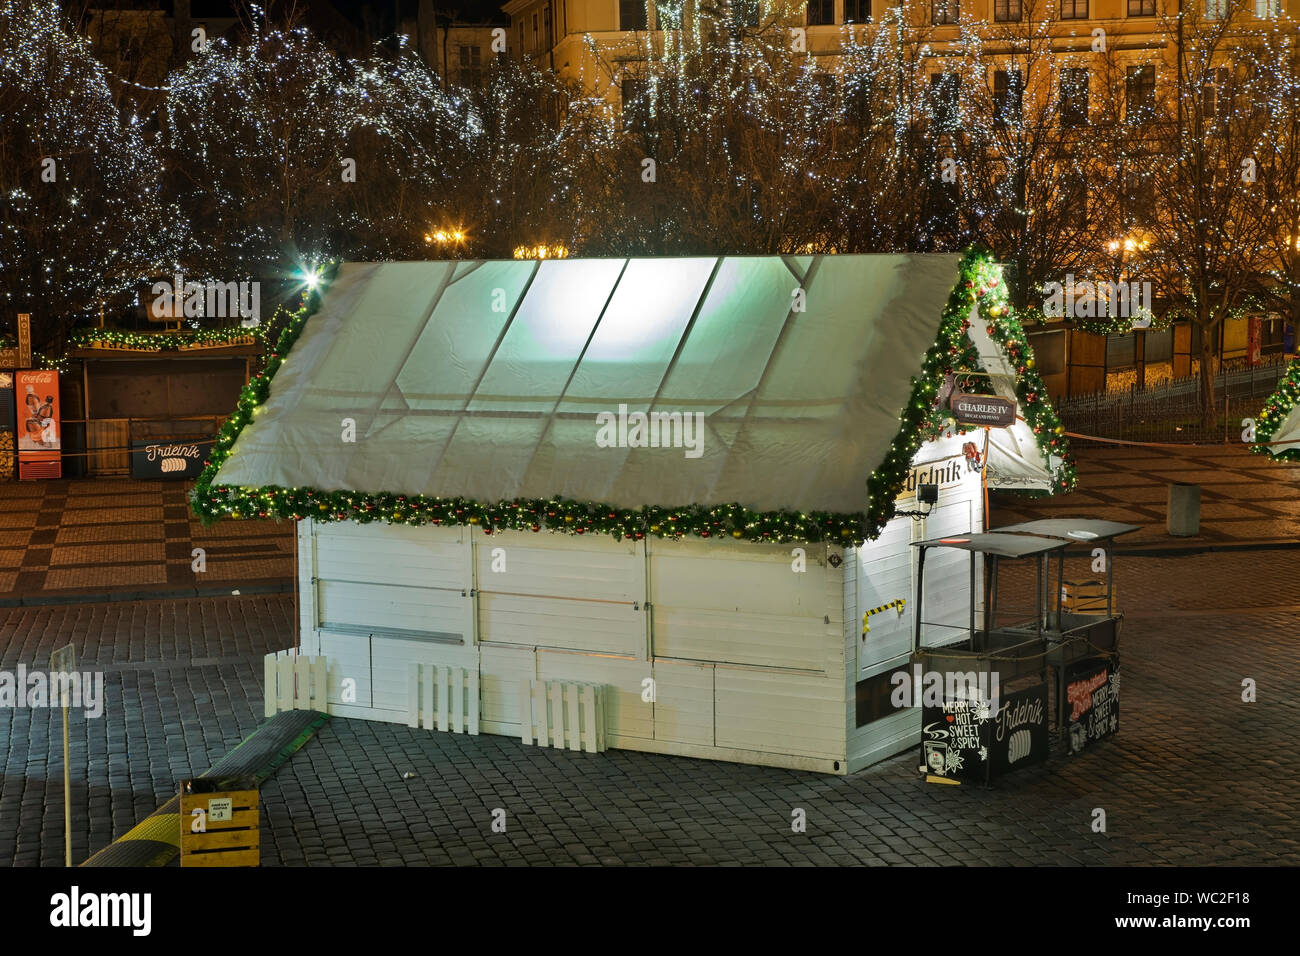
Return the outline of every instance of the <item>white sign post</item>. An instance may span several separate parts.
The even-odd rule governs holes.
[[[54,680],[56,675],[66,675],[60,679],[60,701],[62,712],[63,764],[65,798],[64,799],[65,865],[71,868],[71,832],[70,769],[68,715],[70,682],[68,678],[75,670],[75,654],[73,645],[69,644],[52,652],[50,660],[50,679]]]

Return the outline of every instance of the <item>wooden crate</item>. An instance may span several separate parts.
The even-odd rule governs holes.
[[[1107,613],[1106,584],[1105,580],[1086,580],[1082,581],[1062,581],[1062,609],[1081,614],[1103,614]],[[1118,588],[1112,595],[1112,611],[1118,611]]]
[[[186,783],[182,781],[180,799],[181,810],[180,833],[181,867],[255,867],[260,865],[260,835],[259,794],[256,789],[207,792],[186,792]],[[214,819],[214,815],[219,817],[227,801],[230,809],[230,820]]]

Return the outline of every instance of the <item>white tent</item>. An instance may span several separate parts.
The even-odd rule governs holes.
[[[959,256],[737,257],[345,264],[275,380],[275,389],[220,470],[216,484],[472,497],[481,500],[563,497],[629,507],[737,502],[749,508],[861,512],[866,479],[886,455],[957,274]],[[1041,461],[1033,437],[1023,424],[993,440],[992,485],[1049,488],[1053,463]],[[977,322],[971,332],[1000,392],[1014,398],[1010,368]],[[355,442],[343,442],[344,420],[355,422]],[[682,449],[677,455],[658,445],[660,437]],[[600,423],[617,428],[598,443]]]
[[[1261,447],[1271,456],[1291,460],[1300,460],[1300,402],[1296,399],[1300,390],[1300,361],[1293,361],[1288,367],[1274,392],[1265,403],[1264,407],[1257,417],[1257,440],[1268,442]]]
[[[995,392],[1010,398],[1025,390],[963,281],[961,257],[949,255],[854,255],[344,264],[274,376],[264,402],[241,410],[195,495],[200,512],[303,517],[298,526],[300,646],[328,669],[328,709],[337,715],[446,727],[447,716],[473,730],[569,743],[591,729],[575,696],[599,687],[599,729],[609,746],[844,773],[900,751],[920,736],[917,712],[890,706],[889,680],[913,649],[914,540],[983,530],[982,469],[969,433],[925,440],[919,425],[935,374],[961,349],[949,343],[961,321]],[[1022,421],[992,434],[986,472],[994,485],[1052,489],[1063,463],[1043,453],[1031,427]],[[964,637],[972,571],[963,559],[934,555],[927,574],[951,574],[951,585],[927,600],[920,640],[928,647]],[[911,515],[890,520],[868,489],[884,480],[884,493]],[[730,509],[729,524],[672,525],[679,517]],[[913,500],[918,483],[938,485],[939,502],[924,509]],[[597,513],[623,521],[607,535],[582,520]],[[532,508],[528,521],[498,521],[513,508]],[[577,519],[560,513],[559,498],[582,506]],[[1042,430],[1044,410],[1020,408]],[[994,289],[996,270],[971,273]]]

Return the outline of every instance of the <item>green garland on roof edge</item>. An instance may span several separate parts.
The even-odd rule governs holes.
[[[308,296],[302,309],[289,318],[263,369],[243,390],[236,410],[223,427],[191,496],[192,509],[207,524],[223,517],[323,520],[480,527],[487,535],[501,529],[607,535],[638,540],[650,536],[675,539],[691,536],[776,543],[798,541],[852,545],[877,536],[895,511],[895,499],[905,483],[911,461],[923,441],[940,435],[952,420],[934,404],[946,374],[952,371],[967,390],[987,389],[987,379],[961,376],[961,371],[981,371],[977,351],[966,336],[968,307],[978,300],[990,333],[1020,365],[1017,392],[1044,453],[1058,454],[1065,462],[1054,477],[1061,491],[1074,487],[1074,470],[1065,453],[1063,431],[1033,366],[1033,359],[1023,332],[1007,321],[1006,296],[996,264],[986,252],[971,249],[963,258],[959,278],[945,308],[938,338],[926,355],[921,376],[913,376],[911,397],[899,420],[901,427],[882,466],[867,480],[868,506],[864,513],[774,511],[756,512],[735,503],[715,506],[617,508],[606,504],[562,499],[515,499],[488,504],[470,499],[277,487],[245,488],[211,484],[240,432],[269,395],[271,381],[310,316],[319,308],[320,296],[337,267],[331,267],[322,286]]]
[[[1277,460],[1300,461],[1300,448],[1289,448],[1274,453],[1267,443],[1272,441],[1277,431],[1300,399],[1300,360],[1294,360],[1289,366],[1256,418],[1255,439],[1257,443],[1250,448],[1254,454],[1272,454]]]
[[[256,343],[260,342],[261,328],[236,327],[202,328],[190,331],[154,332],[138,332],[116,329],[76,329],[69,335],[68,348],[89,348],[122,349],[140,351],[163,351],[180,350],[201,346],[220,346],[236,344]]]

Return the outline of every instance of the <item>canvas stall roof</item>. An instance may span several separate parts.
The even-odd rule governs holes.
[[[518,261],[447,261],[343,265],[275,379],[272,393],[243,431],[213,483],[501,500],[558,496],[628,508],[739,503],[751,509],[859,512],[866,506],[865,481],[886,457],[927,350],[934,343],[962,259],[956,255],[847,255]],[[637,435],[638,413],[658,413],[657,427]],[[346,419],[355,422],[356,442],[340,440]]]
[[[1043,456],[1032,429],[1021,416],[1010,427],[990,429],[987,475],[989,487],[997,489],[1054,490],[1053,476],[1063,461],[1058,456]],[[979,354],[980,362],[988,373],[990,383],[994,394],[1016,401],[1015,387],[1017,371],[1008,360],[1006,354],[987,332],[982,322],[972,321],[968,334]]]

